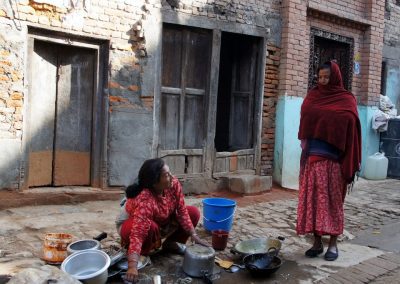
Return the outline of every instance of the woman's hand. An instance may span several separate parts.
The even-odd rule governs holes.
[[[138,271],[137,267],[139,256],[138,254],[134,253],[128,255],[128,267],[127,271],[125,275],[125,280],[129,282],[134,283],[138,280]]]
[[[210,247],[210,243],[209,245],[205,240],[200,239],[198,235],[196,234],[192,234],[191,236],[192,242],[196,243],[197,244],[204,245],[202,246]]]
[[[125,280],[130,282],[135,283],[138,279],[138,271],[136,267],[128,267],[128,269],[125,275]]]

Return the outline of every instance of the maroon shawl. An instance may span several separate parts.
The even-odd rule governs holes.
[[[319,139],[329,143],[339,149],[342,153],[340,161],[343,177],[348,184],[354,180],[355,173],[360,170],[361,156],[361,128],[357,108],[356,100],[352,93],[344,89],[342,78],[339,67],[334,61],[331,61],[331,73],[328,85],[318,85],[309,91],[301,107],[301,113],[300,126],[298,136],[299,139]]]

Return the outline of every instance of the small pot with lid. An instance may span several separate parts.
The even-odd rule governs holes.
[[[206,247],[201,245],[195,244],[186,248],[183,263],[183,271],[187,274],[192,277],[201,277],[208,276],[212,275],[214,267],[215,255],[215,251],[210,247]]]
[[[101,245],[99,241],[92,239],[85,239],[83,240],[79,240],[72,243],[68,245],[67,250],[68,255],[70,255],[77,252],[85,250],[99,250],[101,249]]]

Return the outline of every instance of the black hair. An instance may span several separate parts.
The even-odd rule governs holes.
[[[129,198],[133,198],[137,196],[141,192],[143,188],[147,188],[152,189],[154,184],[160,181],[161,173],[163,166],[164,168],[165,162],[160,158],[156,158],[154,159],[150,159],[145,161],[141,167],[139,171],[138,176],[135,180],[133,184],[128,186],[125,191],[126,197]]]
[[[328,62],[326,62],[320,65],[317,70],[317,77],[318,75],[320,70],[327,69],[329,69],[331,72],[331,64],[328,60]]]

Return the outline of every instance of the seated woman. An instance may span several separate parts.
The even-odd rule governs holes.
[[[138,276],[137,266],[140,255],[147,255],[151,252],[161,247],[161,239],[166,238],[162,246],[163,248],[176,253],[183,253],[182,244],[186,243],[190,235],[194,242],[202,245],[209,246],[205,241],[201,240],[195,232],[194,228],[198,223],[200,216],[199,210],[195,207],[185,205],[181,184],[176,178],[171,175],[169,168],[161,158],[146,160],[139,171],[138,180],[126,190],[127,201],[124,205],[127,219],[123,221],[124,217],[120,217],[120,223],[117,219],[117,227],[118,231],[121,236],[122,243],[129,244],[128,249],[128,269],[126,275],[126,280],[131,281],[136,281]]]

